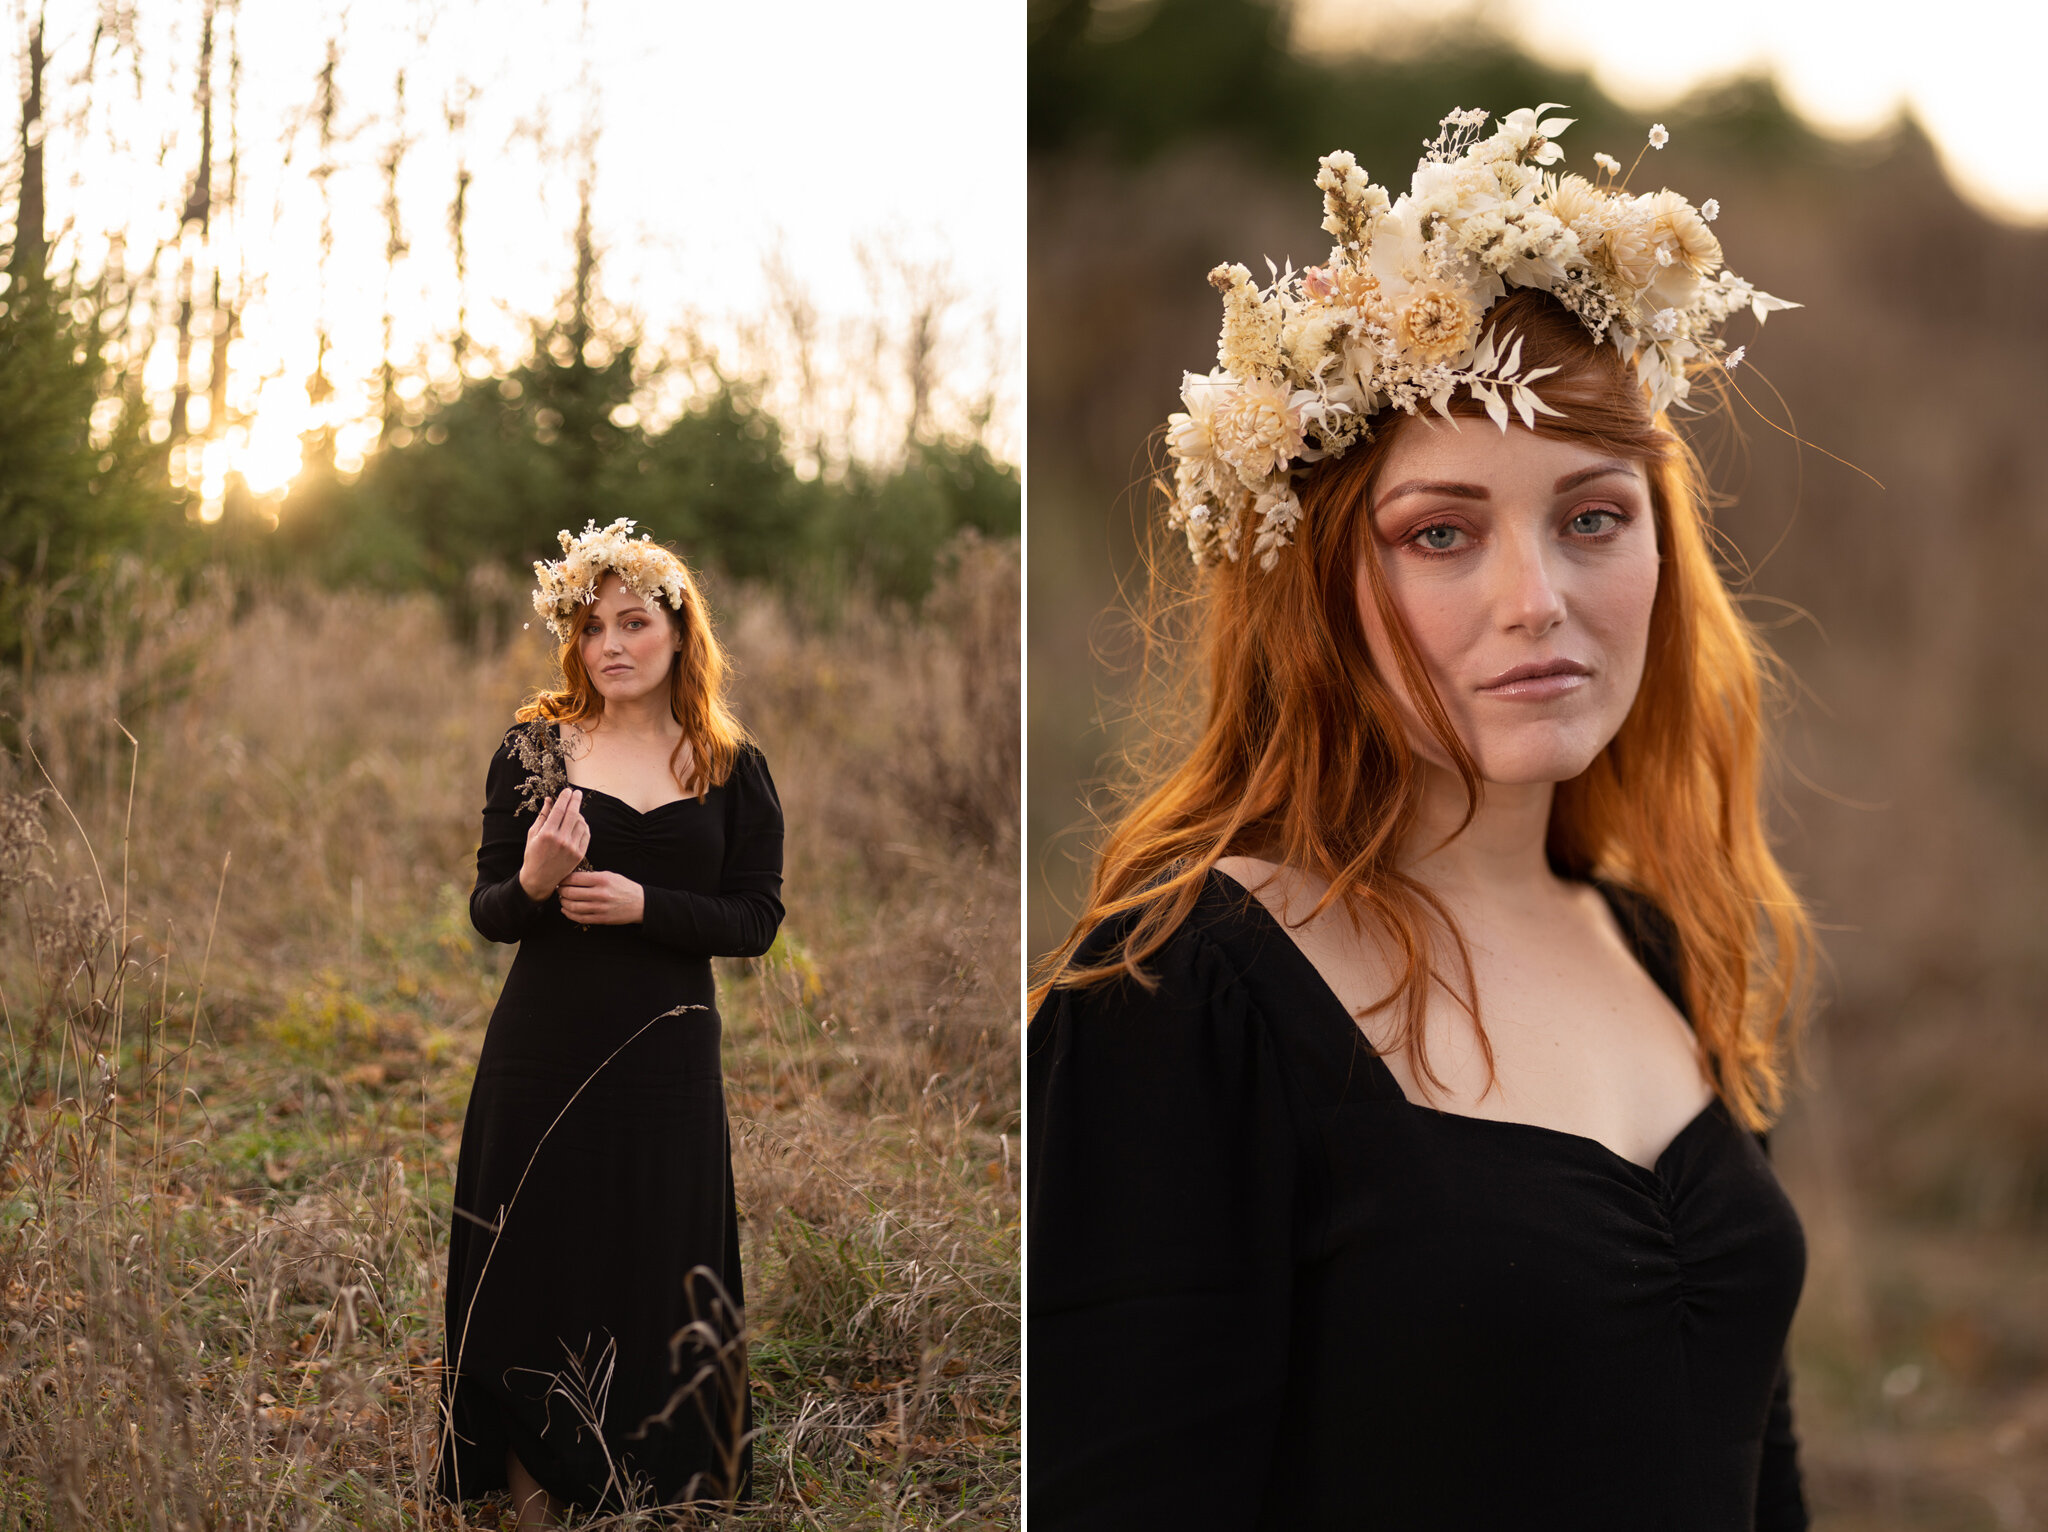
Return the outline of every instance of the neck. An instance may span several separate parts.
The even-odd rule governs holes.
[[[1425,763],[1422,805],[1405,844],[1407,870],[1440,893],[1453,896],[1499,897],[1555,887],[1557,880],[1549,866],[1546,849],[1555,785],[1549,782],[1513,785],[1485,784],[1471,821],[1460,831],[1468,804],[1461,781],[1454,771]]]
[[[672,737],[678,732],[666,687],[660,687],[638,698],[622,699],[606,698],[601,713],[584,726],[591,730],[600,728],[613,735],[658,738]]]

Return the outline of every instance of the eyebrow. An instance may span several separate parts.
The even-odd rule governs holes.
[[[1490,500],[1490,491],[1482,485],[1453,481],[1427,480],[1409,480],[1395,486],[1380,497],[1374,508],[1375,512],[1401,497],[1417,493],[1433,493],[1459,499]],[[1594,479],[1608,475],[1633,473],[1633,465],[1622,460],[1608,460],[1562,475],[1553,485],[1553,494],[1563,494]]]

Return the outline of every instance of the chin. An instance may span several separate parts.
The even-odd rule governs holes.
[[[1578,729],[1537,727],[1515,730],[1507,738],[1481,739],[1474,753],[1482,780],[1501,786],[1521,786],[1563,782],[1581,775],[1595,760],[1611,735]]]

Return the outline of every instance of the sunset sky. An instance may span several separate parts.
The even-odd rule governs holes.
[[[2034,142],[2041,62],[2048,57],[2048,6],[2004,0],[1952,0],[1936,8],[1902,0],[1715,0],[1697,4],[1643,4],[1636,0],[1299,0],[1297,40],[1314,47],[1360,47],[1419,18],[1454,26],[1458,17],[1485,18],[1553,64],[1588,68],[1602,87],[1623,103],[1652,112],[1704,83],[1746,72],[1772,73],[1792,105],[1823,131],[1845,136],[1869,134],[1910,110],[1928,130],[1960,190],[1985,211],[2013,221],[2048,225],[2048,159]]]
[[[472,174],[467,221],[469,333],[501,365],[526,350],[528,318],[547,315],[570,284],[581,142],[596,132],[593,214],[604,294],[657,345],[679,352],[686,329],[715,343],[728,367],[775,360],[764,260],[774,251],[816,308],[824,377],[816,409],[840,422],[850,451],[885,445],[892,357],[875,355],[874,319],[897,317],[905,303],[901,270],[933,272],[954,297],[940,355],[949,425],[993,390],[992,444],[1007,456],[1019,451],[1024,232],[1022,8],[895,0],[882,9],[798,0],[771,9],[700,4],[579,6],[571,0],[367,0],[223,4],[216,20],[214,189],[227,188],[229,39],[238,33],[239,205],[195,255],[202,288],[216,263],[230,295],[245,281],[250,295],[231,354],[230,428],[191,471],[213,500],[230,466],[261,490],[280,487],[299,464],[299,433],[322,421],[338,426],[344,468],[371,445],[386,292],[407,389],[450,378],[458,289],[447,219],[460,156]],[[160,243],[159,300],[168,303],[179,267],[178,220],[198,157],[197,69],[203,0],[142,0],[135,49],[101,49],[85,77],[97,6],[89,0],[50,0],[46,183],[57,259],[97,271],[117,230],[132,273]],[[330,193],[333,244],[322,286],[318,131],[312,106],[330,38],[340,51]],[[404,140],[397,195],[406,254],[389,269],[382,161]],[[336,396],[319,406],[307,399],[323,314]],[[176,368],[167,340],[149,358],[152,393],[168,393]],[[13,7],[15,58],[25,56],[26,16]],[[644,401],[653,415],[674,407],[673,391]]]

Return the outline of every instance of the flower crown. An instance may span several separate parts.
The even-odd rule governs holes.
[[[633,537],[634,521],[623,517],[600,530],[592,519],[579,537],[564,529],[558,535],[564,557],[556,561],[536,561],[533,566],[537,582],[532,605],[559,641],[568,642],[572,633],[571,622],[578,608],[594,600],[606,572],[614,573],[639,597],[650,604],[665,600],[673,610],[681,611],[685,606],[686,574],[680,559],[645,534]]]
[[[1575,119],[1543,116],[1555,103],[1509,113],[1485,139],[1486,110],[1455,110],[1443,119],[1405,194],[1392,202],[1345,151],[1322,157],[1316,183],[1324,194],[1324,228],[1337,242],[1324,266],[1279,271],[1263,290],[1243,265],[1218,265],[1209,275],[1225,306],[1216,370],[1183,376],[1183,410],[1168,420],[1168,450],[1174,466],[1167,521],[1185,534],[1197,565],[1239,558],[1246,521],[1256,524],[1252,553],[1270,571],[1302,515],[1292,482],[1297,471],[1371,436],[1370,416],[1388,407],[1417,415],[1428,405],[1446,416],[1454,390],[1465,387],[1505,432],[1513,410],[1532,429],[1538,414],[1557,415],[1533,386],[1556,368],[1522,368],[1519,338],[1480,332],[1484,315],[1511,286],[1548,291],[1633,367],[1656,413],[1688,397],[1690,368],[1738,366],[1745,348],[1727,349],[1716,329],[1745,307],[1761,322],[1770,311],[1800,306],[1758,291],[1723,267],[1721,246],[1708,227],[1720,210],[1711,198],[1697,208],[1670,190],[1630,196],[1618,161],[1597,153],[1598,182],[1545,170],[1563,157],[1555,140]],[[1651,128],[1647,148],[1662,148],[1670,136],[1661,123]]]

